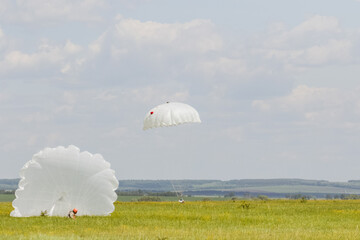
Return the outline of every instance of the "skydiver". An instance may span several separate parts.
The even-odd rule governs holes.
[[[69,211],[68,216],[68,218],[76,219],[76,215],[78,210],[75,208],[73,210]]]

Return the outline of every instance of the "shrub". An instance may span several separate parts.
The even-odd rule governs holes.
[[[244,209],[249,209],[250,207],[250,203],[245,201],[241,203],[240,206],[241,207]]]
[[[161,201],[160,197],[152,196],[144,196],[140,198],[136,201],[151,202],[159,202]]]
[[[266,201],[269,200],[268,196],[264,195],[259,195],[256,197],[260,200]]]
[[[48,216],[47,210],[43,211],[42,210],[40,216],[44,217]]]

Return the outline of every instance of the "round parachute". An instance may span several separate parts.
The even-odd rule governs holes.
[[[24,217],[45,215],[52,216],[66,216],[72,209],[77,209],[77,215],[108,215],[114,211],[114,207],[113,202],[117,200],[117,195],[115,192],[118,186],[118,182],[110,165],[99,153],[93,155],[88,152],[82,152],[76,147],[71,145],[66,148],[61,146],[54,148],[46,148],[33,156],[32,160],[26,163],[20,172],[21,179],[15,194],[16,198],[13,202],[14,209],[11,213],[11,216],[18,217]]]
[[[159,105],[152,109],[147,113],[145,117],[143,126],[143,130],[147,130],[147,129],[160,127],[175,126],[180,124],[189,123],[200,123],[201,121],[198,112],[192,107],[188,105],[183,103],[173,102],[169,102],[164,104]]]

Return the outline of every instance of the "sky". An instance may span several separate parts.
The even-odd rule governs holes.
[[[101,154],[111,165],[119,179],[243,179],[296,178],[344,181],[360,178],[360,27],[360,0],[271,0],[226,0],[169,1],[161,0],[47,0],[0,0],[0,178],[17,178],[22,167],[34,154],[47,147],[75,145],[82,151]],[[143,119],[150,108],[168,101],[187,103],[199,111],[202,123],[181,125],[176,127],[142,130]]]

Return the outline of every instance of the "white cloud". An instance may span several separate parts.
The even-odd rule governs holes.
[[[136,49],[153,48],[156,52],[160,50],[159,54],[165,54],[169,51],[179,53],[186,51],[189,52],[204,53],[210,51],[216,51],[221,49],[222,45],[222,39],[214,30],[214,25],[208,20],[195,19],[189,22],[183,23],[166,24],[162,23],[147,21],[149,22],[143,22],[133,19],[120,19],[120,20],[115,26],[114,33],[117,39],[117,44],[113,43],[115,49],[132,48]],[[124,50],[119,51],[124,53]]]
[[[358,57],[355,49],[358,44],[359,39],[359,34],[353,30],[346,30],[341,27],[337,18],[330,16],[322,16],[316,15],[304,21],[293,28],[287,29],[284,23],[273,24],[266,34],[252,38],[247,41],[241,39],[231,46],[229,39],[223,39],[223,47],[215,54],[211,56],[205,55],[201,58],[196,58],[188,62],[186,66],[186,72],[190,74],[199,76],[214,84],[246,84],[257,79],[268,79],[267,82],[278,82],[282,79],[286,79],[286,81],[292,81],[294,72],[305,71],[309,68],[336,65],[356,64]]]
[[[1,28],[0,26],[0,51],[1,51],[5,48],[7,40],[6,41],[6,37],[2,29]]]
[[[328,64],[335,63],[346,63],[352,60],[353,45],[352,41],[346,39],[338,40],[333,39],[326,43],[321,45],[317,45],[311,46],[307,48],[295,50],[272,50],[268,51],[266,57],[270,59],[277,59],[294,65],[303,66],[312,66]]]
[[[258,109],[264,112],[267,112],[271,110],[271,106],[267,101],[263,100],[254,100],[252,103],[252,105],[253,107]]]
[[[175,101],[186,102],[190,97],[189,92],[172,86],[161,85],[161,86],[136,87],[130,88],[119,87],[92,89],[94,88],[84,89],[79,89],[69,90],[59,94],[52,102],[47,104],[52,107],[49,113],[50,117],[57,120],[71,116],[73,118],[86,116],[99,117],[102,122],[101,114],[97,113],[96,116],[92,116],[93,113],[100,112],[116,115],[118,111],[124,111],[124,109],[128,109],[128,111],[133,111],[140,110],[135,106],[151,106],[157,104],[165,103],[167,101]],[[42,119],[39,114],[35,115],[31,113],[31,117],[26,118],[28,122]],[[123,119],[125,116],[121,116]]]
[[[105,0],[62,0],[64,1],[50,0],[45,2],[41,0],[34,0],[30,1],[24,0],[19,0],[15,1],[9,0],[4,0],[0,6],[0,13],[2,8],[4,9],[0,19],[9,21],[18,22],[51,21],[98,21],[102,19],[98,13],[99,9],[105,8],[107,4]]]
[[[211,77],[216,77],[216,75],[225,75],[234,77],[238,77],[243,76],[249,73],[249,70],[248,70],[246,61],[242,59],[238,58],[219,57],[219,58],[210,61],[208,60],[199,61],[196,65],[191,64],[187,65],[187,69],[189,70],[193,70],[203,72],[204,76]]]
[[[277,109],[283,111],[301,111],[311,109],[316,109],[325,107],[338,106],[342,101],[340,96],[339,90],[326,88],[312,88],[305,85],[295,87],[289,95],[269,100],[256,100],[253,102],[253,106],[258,107],[265,110],[268,109]]]
[[[90,81],[94,67],[106,73],[106,77],[110,82],[115,75],[126,81],[131,78],[144,79],[151,75],[159,81],[179,79],[186,81],[192,76],[206,83],[212,82],[213,84],[226,83],[248,82],[260,76],[275,78],[280,75],[291,73],[314,66],[320,66],[339,63],[346,64],[354,61],[354,47],[356,43],[355,38],[348,38],[340,27],[337,19],[333,17],[317,16],[310,18],[292,29],[287,30],[283,24],[276,25],[268,34],[258,41],[244,42],[233,45],[226,43],[216,30],[216,26],[209,20],[196,19],[183,23],[162,23],[150,21],[143,22],[139,20],[126,18],[118,16],[114,25],[103,32],[99,37],[89,44],[82,46],[69,40],[62,44],[50,44],[45,41],[34,51],[11,50],[4,53],[4,59],[0,60],[0,74],[15,72],[50,71],[58,79],[63,78],[61,74],[72,76],[74,81]],[[319,42],[311,40],[314,36],[319,37]]]
[[[95,99],[97,99],[103,101],[110,101],[118,98],[117,97],[117,96],[109,91],[104,91],[102,92],[95,97]]]
[[[72,42],[68,40],[65,45],[64,48],[65,52],[69,54],[74,54],[79,53],[82,49],[82,47],[73,43]]]
[[[54,111],[54,114],[69,114],[73,113],[74,107],[70,105],[59,105],[61,106],[57,106]]]
[[[340,32],[340,29],[338,19],[334,17],[330,16],[325,16],[315,15],[294,28],[289,32],[290,37],[291,36],[301,36],[305,33],[322,32],[336,32],[336,33]]]
[[[63,92],[61,97],[60,97],[58,102],[52,113],[56,115],[67,114],[72,114],[74,110],[75,106],[78,102],[82,95],[81,93],[72,91],[66,91],[64,92]]]
[[[223,50],[223,40],[216,30],[215,25],[209,20],[196,19],[185,23],[162,23],[151,21],[144,22],[134,19],[128,19],[121,16],[118,16],[114,25],[106,30],[95,40],[88,45],[89,55],[93,60],[90,64],[102,69],[107,74],[109,81],[116,75],[116,79],[121,79],[123,83],[135,81],[129,79],[136,79],[138,84],[141,80],[146,86],[150,82],[154,83],[174,81],[181,78],[183,82],[187,82],[192,73],[206,75],[209,70],[207,64],[211,68],[216,67],[221,73],[225,72],[230,75],[237,75],[244,70],[239,67],[239,63],[243,69],[245,64],[241,60],[225,57],[214,57],[213,55],[220,55]]]
[[[333,88],[317,88],[309,87],[305,85],[301,85],[296,87],[289,95],[266,100],[256,100],[251,103],[253,107],[261,111],[274,116],[285,113],[298,115],[297,121],[302,121],[319,124],[324,126],[331,125],[336,125],[340,127],[350,126],[352,122],[357,122],[360,118],[360,98],[359,89],[355,89],[351,91],[340,90]]]
[[[331,40],[326,44],[318,46],[314,46],[309,48],[304,51],[304,57],[303,61],[299,61],[303,64],[318,65],[330,62],[347,62],[351,60],[351,56],[353,44],[350,40],[343,39],[341,40]]]
[[[335,36],[340,33],[341,33],[341,29],[339,25],[338,21],[335,17],[323,16],[315,15],[289,30],[288,30],[282,25],[278,24],[276,28],[271,27],[270,31],[270,35],[266,38],[265,37],[264,45],[269,48],[273,47],[281,49],[293,48],[294,47],[300,48],[305,45],[314,44],[318,43],[324,39],[328,39],[329,36]]]
[[[88,47],[90,52],[94,55],[101,53],[102,50],[105,43],[106,38],[108,34],[108,31],[105,31],[104,33],[100,35],[100,37],[91,43],[90,43]]]
[[[261,40],[263,48],[257,48],[255,52],[260,55],[264,56],[264,58],[282,65],[284,70],[288,70],[292,72],[298,70],[303,70],[309,67],[313,67],[337,64],[347,64],[357,62],[357,57],[355,48],[358,44],[358,33],[355,31],[347,31],[340,26],[339,21],[335,17],[315,15],[297,26],[289,30],[286,29],[283,24],[277,24],[271,28],[267,36],[263,36]]]
[[[0,74],[17,74],[25,72],[35,72],[40,70],[54,69],[56,74],[60,72],[64,73],[68,73],[72,71],[75,71],[82,66],[85,61],[85,59],[82,47],[71,42],[72,41],[67,41],[65,45],[52,45],[45,42],[41,43],[36,51],[32,53],[27,53],[19,50],[15,50],[7,52],[1,60],[0,58]]]
[[[78,94],[68,91],[65,91],[63,94],[62,98],[65,103],[68,104],[75,104],[77,101]]]
[[[129,89],[123,92],[123,98],[128,98],[132,100],[130,101],[144,103],[155,102],[164,103],[168,101],[178,101],[182,102],[187,100],[189,97],[189,93],[187,90],[181,91],[171,90],[167,88],[167,86],[163,87],[159,86],[150,86],[146,87],[133,89]]]

